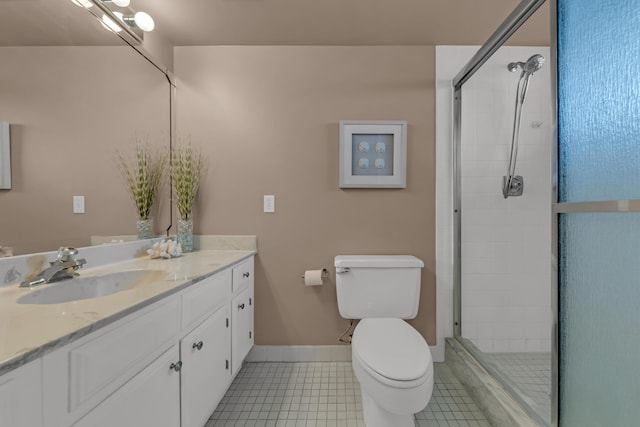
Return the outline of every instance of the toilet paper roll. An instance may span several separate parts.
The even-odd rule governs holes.
[[[305,270],[304,278],[305,286],[314,286],[321,285],[323,284],[322,277],[322,270],[307,270],[306,272]]]

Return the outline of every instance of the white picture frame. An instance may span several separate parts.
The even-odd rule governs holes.
[[[5,189],[11,189],[11,170],[10,147],[10,125],[6,122],[0,122],[0,190]]]
[[[340,188],[406,188],[406,149],[407,121],[369,121],[341,120],[340,125],[340,175],[339,184]]]

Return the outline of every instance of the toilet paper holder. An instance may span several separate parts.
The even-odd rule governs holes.
[[[329,273],[327,269],[325,268],[323,268],[321,273],[321,277],[322,279],[326,279],[329,278]],[[301,277],[302,277],[304,280],[305,276],[303,273]]]

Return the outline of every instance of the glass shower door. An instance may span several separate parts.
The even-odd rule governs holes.
[[[640,421],[640,278],[640,76],[640,9],[637,0],[559,0],[557,4],[558,38],[558,180],[559,202],[554,209],[558,213],[559,271],[559,421],[562,427],[638,426]]]

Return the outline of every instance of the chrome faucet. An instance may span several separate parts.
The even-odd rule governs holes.
[[[21,282],[20,287],[29,287],[42,284],[54,282],[60,280],[71,278],[78,275],[75,271],[86,263],[86,259],[75,259],[74,255],[78,254],[78,250],[71,247],[61,247],[58,251],[57,257],[54,261],[50,262],[50,266],[39,273],[35,278]]]

